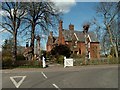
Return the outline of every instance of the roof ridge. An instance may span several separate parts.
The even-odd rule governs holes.
[[[75,31],[77,30],[72,31],[67,29],[62,29],[65,31],[62,32],[64,37],[66,38],[64,39],[68,41],[72,40],[72,36],[71,38],[72,33],[75,34],[73,33],[77,34],[74,36],[77,37],[79,41],[84,41],[84,36],[83,31]],[[96,33],[93,31],[92,31],[88,32],[88,33],[91,38],[91,42],[98,42],[98,38],[96,37]]]

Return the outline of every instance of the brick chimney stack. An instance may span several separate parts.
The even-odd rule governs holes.
[[[64,44],[65,43],[64,38],[62,33],[63,29],[63,24],[62,26],[63,22],[61,19],[59,22],[59,39],[58,44],[61,45],[59,44]]]
[[[59,44],[63,43],[62,42],[62,36],[63,38],[62,33],[63,25],[62,27],[63,21],[61,19],[59,22]]]
[[[69,25],[69,30],[74,30],[74,25],[72,24]]]
[[[59,22],[59,35],[60,39],[62,36],[62,32],[63,26],[62,27],[63,21],[61,19]]]
[[[63,28],[62,24],[63,22],[61,19],[59,22],[59,30],[62,30]]]

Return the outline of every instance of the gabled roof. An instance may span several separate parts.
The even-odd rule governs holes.
[[[65,39],[65,41],[72,41],[73,39],[73,35],[75,35],[75,36],[77,40],[77,41],[84,42],[85,41],[84,34],[82,31],[68,30],[63,29],[63,31],[62,32]],[[91,39],[91,42],[98,42],[98,40],[96,34],[93,32],[88,32],[89,35]]]
[[[58,37],[52,36],[53,37],[48,36],[47,45],[54,44],[56,44],[58,41]]]
[[[58,43],[58,37],[53,36],[55,37],[53,37],[53,42],[54,44]]]

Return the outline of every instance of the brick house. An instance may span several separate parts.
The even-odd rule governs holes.
[[[51,51],[51,50],[56,44],[59,45],[61,44],[66,45],[70,48],[73,54],[81,55],[85,55],[85,51],[86,49],[85,44],[85,40],[83,31],[78,31],[74,30],[74,25],[70,24],[69,26],[69,30],[63,29],[63,25],[62,27],[63,21],[60,21],[59,24],[59,35],[58,37],[54,37],[52,32],[50,32],[50,36],[49,34],[47,44],[46,46],[47,52]],[[100,58],[100,52],[99,43],[97,38],[94,32],[88,32],[89,38],[91,40],[90,45],[90,58],[92,59],[96,58]]]

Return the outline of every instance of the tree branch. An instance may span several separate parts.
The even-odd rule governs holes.
[[[2,26],[2,28],[3,28],[12,34],[14,33],[3,25],[1,23],[0,26]]]

